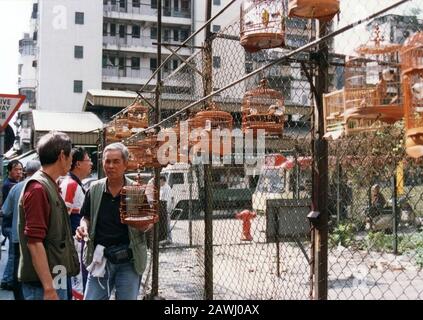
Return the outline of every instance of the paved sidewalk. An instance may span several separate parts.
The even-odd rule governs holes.
[[[4,270],[6,266],[8,255],[8,251],[4,248],[8,248],[8,242],[6,242],[6,246],[0,248],[2,249],[0,263],[0,279],[2,278]],[[2,290],[0,288],[0,300],[14,300],[12,291]],[[5,249],[4,251],[2,250]]]

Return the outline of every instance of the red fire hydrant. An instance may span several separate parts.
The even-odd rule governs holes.
[[[256,217],[256,213],[252,211],[248,210],[243,210],[235,215],[236,219],[238,219],[242,220],[243,224],[243,235],[241,239],[243,241],[251,241],[254,239],[251,235],[251,220],[255,218]]]

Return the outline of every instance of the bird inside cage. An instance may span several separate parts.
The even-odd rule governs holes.
[[[158,194],[156,189],[155,191],[154,186],[142,185],[123,186],[121,193],[120,214],[121,222],[135,228],[144,229],[153,224],[158,222],[159,218],[158,213]],[[149,192],[149,195],[146,193]]]
[[[377,129],[376,122],[384,126],[395,122],[402,119],[404,114],[402,84],[401,83],[401,66],[399,58],[399,53],[401,49],[401,45],[389,43],[385,42],[384,38],[378,25],[374,28],[374,37],[367,43],[355,49],[359,56],[350,58],[346,61],[345,74],[345,110],[344,114],[346,122],[352,121],[356,123],[368,123],[375,122],[369,127],[355,127],[355,132],[373,130]],[[368,120],[364,122],[354,120]]]
[[[220,110],[214,103],[209,103],[205,110],[199,111],[188,120],[189,132],[191,137],[189,145],[191,150],[192,147],[195,154],[201,150],[217,156],[223,156],[231,153],[232,151],[231,147],[232,137],[233,118],[231,114],[225,111]]]
[[[242,104],[242,129],[244,133],[252,132],[253,136],[257,136],[258,130],[263,130],[266,135],[271,136],[273,135],[278,136],[282,135],[283,131],[285,116],[284,117],[285,109],[283,95],[279,92],[268,87],[268,82],[266,79],[262,79],[259,87],[253,89],[245,93]]]
[[[285,18],[284,1],[264,0],[245,0],[241,5],[240,44],[249,52],[254,52],[265,49],[280,47],[284,46],[285,36]]]

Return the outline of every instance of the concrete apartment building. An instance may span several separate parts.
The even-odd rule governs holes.
[[[157,66],[156,47],[157,35],[157,0],[54,0],[34,0],[31,18],[31,31],[20,40],[21,60],[19,66],[19,90],[28,97],[23,110],[31,109],[52,111],[81,112],[87,90],[92,89],[135,91],[145,84]],[[162,41],[171,44],[180,44],[205,22],[205,1],[181,0],[162,0],[162,7]],[[226,14],[216,20],[214,28],[220,28],[220,25],[228,22],[228,14],[233,20],[239,13],[239,6],[234,5]],[[164,70],[163,77],[177,68],[182,62],[175,57],[169,61]],[[229,0],[213,0],[213,14],[219,11]],[[190,48],[181,48],[178,54],[187,59],[194,51]],[[199,34],[193,43],[199,46],[205,35]],[[168,49],[162,48],[163,59],[171,53]],[[155,79],[149,83],[152,89],[155,85]],[[174,85],[190,86],[186,83],[178,83]]]

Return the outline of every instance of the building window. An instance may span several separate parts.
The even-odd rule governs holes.
[[[221,30],[221,26],[219,25],[213,25],[213,32],[217,33],[218,32]]]
[[[173,65],[173,70],[176,70],[178,67],[178,60],[174,60],[172,61]]]
[[[132,5],[134,7],[135,7],[139,8],[140,6],[140,0],[133,0]]]
[[[153,39],[157,39],[157,28],[153,27],[150,29],[150,38]]]
[[[190,1],[188,0],[182,0],[181,3],[181,7],[183,11],[188,11],[190,8]]]
[[[157,59],[155,58],[150,58],[150,70],[155,71],[157,68]]]
[[[138,57],[132,57],[131,60],[131,68],[137,70],[141,69],[140,68],[140,58]]]
[[[137,25],[133,25],[132,28],[132,37],[135,38],[140,38],[140,26]]]
[[[124,25],[119,25],[119,37],[121,38],[125,38],[126,32],[126,26]]]
[[[74,80],[74,93],[82,93],[83,91],[83,81],[79,80]]]
[[[33,41],[37,41],[38,35],[37,31],[34,31],[33,36]]]
[[[107,36],[108,34],[107,27],[108,29],[108,24],[107,23],[103,23],[103,36]]]
[[[75,12],[75,24],[78,24],[83,25],[84,23],[84,12]]]
[[[181,30],[181,39],[179,40],[184,41],[189,37],[189,31],[187,30]]]
[[[123,57],[119,57],[118,65],[120,70],[125,69],[125,58]]]
[[[162,39],[166,42],[168,42],[170,39],[170,31],[172,30],[166,29],[164,31],[164,39]]]
[[[157,0],[151,0],[151,8],[156,9],[157,9]]]
[[[74,57],[78,59],[82,59],[83,57],[83,46],[75,46],[74,49]]]
[[[23,64],[19,64],[18,67],[18,74],[19,76],[23,74],[22,73]]]
[[[178,12],[179,10],[179,0],[174,0],[174,10]]]
[[[109,67],[107,61],[108,63],[108,59],[107,56],[103,56],[102,59],[102,68],[106,68]]]
[[[110,23],[110,35],[112,36],[116,36],[116,24],[112,23],[111,25]]]
[[[221,1],[219,0],[213,0],[213,5],[218,5],[216,6],[221,5]]]
[[[173,40],[175,41],[179,41],[179,30],[175,30],[177,29],[173,30],[174,32]]]
[[[216,68],[220,68],[221,64],[221,57],[219,56],[213,56],[213,67]]]

